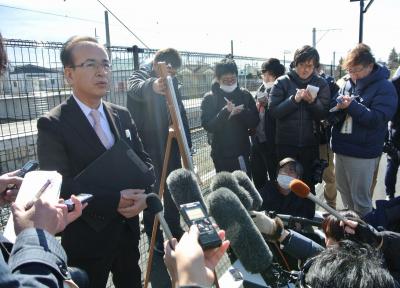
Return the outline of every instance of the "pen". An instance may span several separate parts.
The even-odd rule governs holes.
[[[29,210],[34,204],[41,196],[46,190],[51,183],[51,181],[52,180],[48,179],[38,192],[35,194],[34,198],[25,205],[25,210]]]

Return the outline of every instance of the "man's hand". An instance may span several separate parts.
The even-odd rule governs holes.
[[[165,95],[168,88],[167,85],[166,80],[163,78],[157,78],[153,83],[152,87],[154,92],[158,94]]]
[[[66,221],[67,225],[71,223],[81,216],[82,214],[83,209],[88,205],[88,203],[82,204],[79,200],[75,195],[71,195],[71,199],[74,205],[74,210],[73,210],[65,215],[63,215],[67,218],[63,219]],[[60,199],[59,203],[60,204],[55,206],[58,208],[64,209],[63,208],[64,205],[65,207],[64,201],[63,199]]]
[[[378,249],[382,246],[383,240],[382,234],[373,228],[373,227],[362,221],[360,222],[350,220],[346,220],[345,222],[341,221],[339,225],[344,226],[344,230],[347,234],[347,238],[354,241],[368,244],[373,247]]]
[[[126,218],[131,218],[137,215],[147,207],[146,200],[146,194],[144,194],[145,190],[141,189],[125,189],[120,192],[121,194],[120,202],[117,210],[120,214]]]
[[[165,255],[164,256],[164,260],[165,264],[170,276],[172,284],[172,287],[178,287],[178,277],[177,266],[176,262],[175,251],[174,251],[178,243],[177,239],[173,238],[170,242],[168,240],[164,242],[164,251]]]
[[[251,211],[251,216],[254,223],[257,227],[260,232],[267,235],[271,235],[275,233],[277,227],[274,220],[269,217],[262,212],[255,211]]]
[[[87,205],[82,206],[81,202],[73,195],[71,197],[75,205],[75,210],[69,213],[66,205],[62,203],[54,205],[40,198],[36,201],[34,203],[29,209],[25,210],[26,206],[14,203],[11,207],[14,223],[14,229],[17,236],[23,229],[31,228],[36,228],[45,230],[51,234],[54,235],[64,230],[66,226],[78,218],[82,213],[82,211]]]
[[[22,178],[16,176],[19,171],[20,170],[16,170],[16,171],[1,175],[0,178],[0,206],[15,201],[17,194],[22,183]]]
[[[310,104],[314,102],[314,100],[311,94],[308,90],[304,89],[297,89],[297,91],[294,98],[296,103],[298,103],[303,100],[308,103]]]
[[[169,241],[164,242],[165,252],[165,262],[169,264],[166,265],[173,268],[168,268],[171,274],[177,273],[177,281],[180,286],[189,285],[201,285],[207,287],[213,283],[214,279],[214,275],[213,271],[225,252],[229,246],[229,241],[224,240],[225,232],[222,230],[218,232],[219,236],[223,241],[222,245],[217,248],[208,250],[204,252],[198,242],[199,232],[196,226],[194,225],[190,227],[189,233],[185,233],[177,245],[175,239],[171,243],[175,251],[171,250]],[[174,263],[176,263],[176,269],[175,271]]]
[[[305,90],[304,90],[302,99],[308,103],[310,104],[314,102],[315,99],[312,96],[310,92],[311,91]]]

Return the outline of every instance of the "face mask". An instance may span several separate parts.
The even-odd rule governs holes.
[[[235,84],[231,85],[226,85],[220,84],[220,89],[227,93],[230,93],[234,91],[237,87],[237,81]]]
[[[291,181],[295,179],[296,178],[287,175],[281,174],[279,174],[277,178],[277,181],[280,187],[284,189],[290,190],[289,186]]]

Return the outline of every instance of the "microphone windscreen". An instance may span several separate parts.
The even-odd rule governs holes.
[[[253,201],[249,193],[243,188],[239,185],[237,180],[236,179],[231,173],[227,172],[218,172],[213,178],[210,185],[210,188],[213,193],[220,188],[224,187],[232,191],[239,199],[241,203],[242,203],[246,210],[252,210],[253,202]]]
[[[272,262],[272,254],[269,248],[263,239],[259,231],[253,222],[250,216],[238,198],[233,192],[226,188],[220,188],[207,196],[207,202],[209,206],[209,212],[211,216],[213,216],[219,227],[225,230],[226,234],[226,238],[230,240],[230,245],[235,254],[241,262],[246,270],[253,273],[260,273],[267,270]]]
[[[146,197],[147,211],[148,211],[153,214],[156,214],[164,210],[160,199],[158,195],[154,193],[149,193]]]
[[[246,173],[241,170],[237,170],[232,173],[238,182],[238,184],[248,192],[253,201],[252,210],[256,210],[257,211],[261,208],[263,201],[263,200],[258,191],[251,180]]]
[[[172,198],[179,210],[179,205],[195,202],[200,202],[206,210],[207,209],[202,195],[201,190],[197,182],[195,174],[189,170],[181,168],[171,172],[167,178],[166,181],[169,190],[171,194]]]
[[[307,198],[310,192],[310,188],[307,184],[302,181],[298,179],[295,179],[291,181],[289,185],[290,190],[296,194],[298,196],[302,198]]]

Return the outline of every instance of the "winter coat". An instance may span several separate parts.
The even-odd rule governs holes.
[[[391,120],[397,108],[397,95],[394,86],[388,79],[390,74],[388,68],[375,64],[371,73],[365,77],[356,81],[356,84],[349,78],[338,94],[343,95],[347,90],[350,95],[359,96],[353,100],[347,109],[335,113],[347,113],[347,118],[351,116],[352,124],[351,133],[341,133],[342,127],[345,121],[345,117],[333,126],[332,131],[331,145],[334,152],[344,155],[359,158],[371,159],[380,156],[382,152],[388,121]]]
[[[285,75],[279,77],[274,84],[271,91],[269,107],[271,114],[276,120],[276,129],[275,144],[290,145],[300,147],[319,145],[319,135],[318,133],[319,121],[327,116],[330,102],[330,90],[326,81],[321,77],[313,73],[309,78],[304,80],[300,78],[294,70]],[[319,87],[317,96],[314,102],[310,104],[304,101],[296,103],[294,98],[298,89],[305,89],[308,84]]]
[[[212,84],[211,91],[205,94],[201,104],[201,122],[203,127],[207,132],[212,133],[211,154],[212,157],[224,157],[222,158],[238,157],[241,155],[250,155],[250,143],[248,130],[256,127],[259,122],[259,116],[254,99],[248,90],[238,87],[232,93],[226,93],[219,88],[219,84],[216,82]],[[230,113],[226,107],[226,102],[225,98],[233,103],[237,106],[244,104],[244,110],[240,113],[230,117]]]

